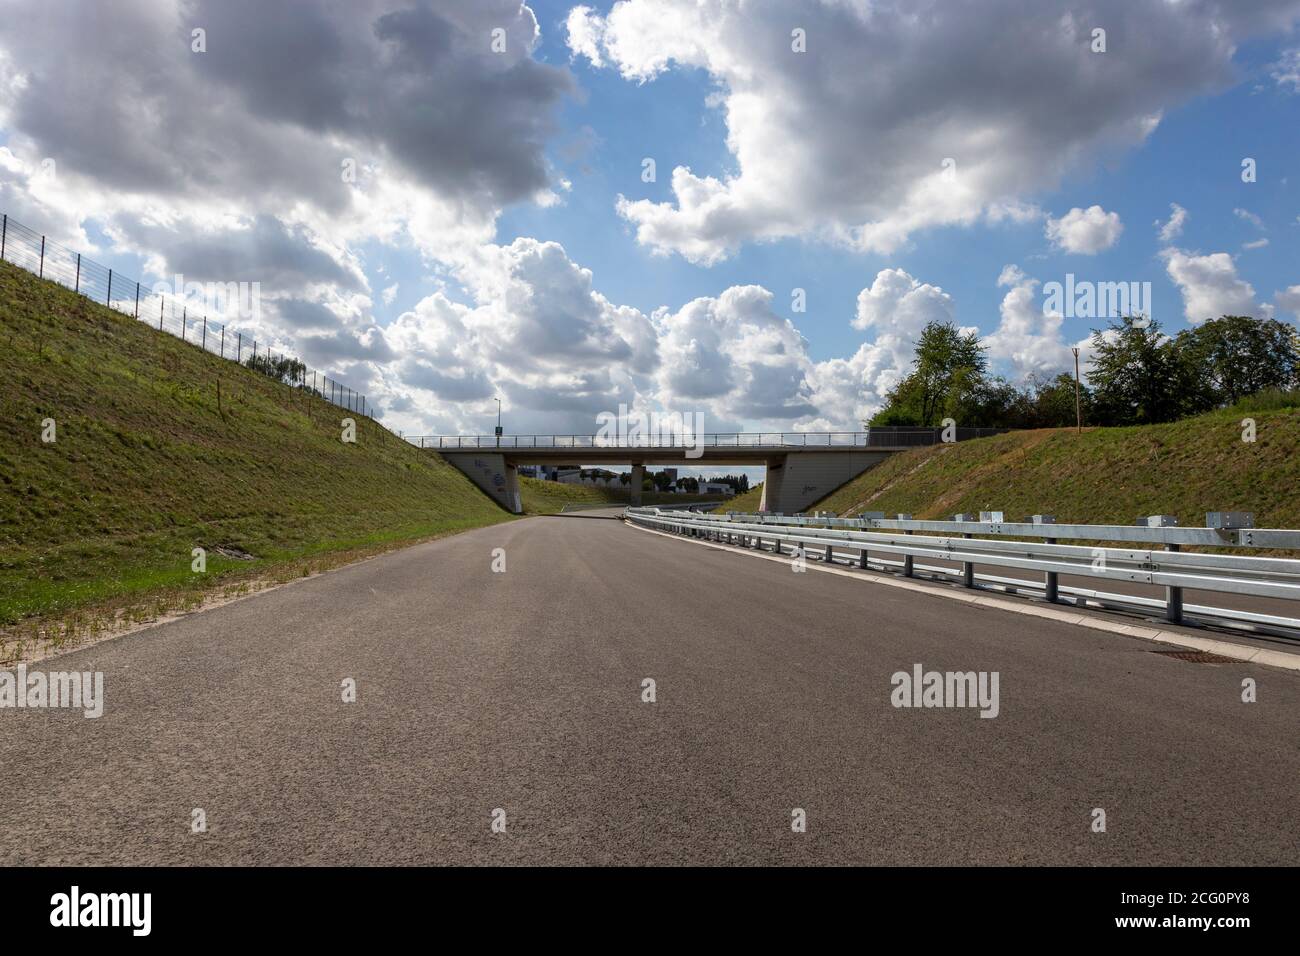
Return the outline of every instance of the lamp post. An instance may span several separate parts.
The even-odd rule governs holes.
[[[500,397],[495,399],[498,405],[498,420],[495,428],[496,446],[500,447],[501,443],[501,439],[503,431],[501,421],[501,414],[502,406]]]
[[[1080,393],[1079,370],[1079,347],[1073,347],[1072,350],[1074,356],[1075,368],[1075,388],[1076,410],[1076,426],[1077,434],[1081,434],[1081,412]]]

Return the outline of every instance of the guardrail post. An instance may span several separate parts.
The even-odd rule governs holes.
[[[905,554],[903,562],[903,573],[904,577],[913,577],[913,556],[910,554]],[[903,534],[911,536],[912,531],[910,530],[905,530]]]
[[[963,586],[967,588],[974,588],[974,577],[973,562],[962,562],[963,582]],[[969,539],[973,536],[968,533],[964,533],[962,538]]]
[[[825,551],[825,563],[829,564],[833,563],[833,553],[832,544],[827,544]]]
[[[1182,587],[1166,586],[1166,619],[1172,623],[1181,623],[1183,619],[1183,591]],[[1174,543],[1165,545],[1167,552],[1177,552],[1181,549],[1179,544]]]
[[[868,569],[868,550],[866,547],[862,547],[860,553],[858,565],[861,569]]]
[[[1045,598],[1048,603],[1057,603],[1059,594],[1058,581],[1059,577],[1057,572],[1049,571],[1045,573]],[[1045,538],[1045,543],[1050,545],[1056,543],[1056,538]]]

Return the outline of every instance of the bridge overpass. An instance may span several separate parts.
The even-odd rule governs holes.
[[[413,436],[407,441],[440,454],[513,514],[522,512],[517,473],[518,465],[631,466],[631,505],[641,504],[641,486],[646,466],[762,466],[766,469],[761,510],[787,514],[800,512],[841,485],[898,452],[943,441],[943,429],[890,427],[856,432],[792,432],[710,433],[670,442],[651,436],[645,441],[616,444],[599,435],[521,435]],[[950,437],[961,440],[992,435],[1004,430],[987,428],[958,428]]]

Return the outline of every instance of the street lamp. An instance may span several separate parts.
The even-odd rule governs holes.
[[[1074,356],[1075,368],[1075,387],[1076,409],[1076,426],[1077,434],[1081,434],[1081,412],[1080,395],[1079,372],[1079,347],[1073,347],[1072,350]]]
[[[501,439],[503,431],[501,421],[501,416],[502,404],[500,398],[494,398],[498,405],[498,420],[495,428],[496,446],[500,447],[501,443]]]

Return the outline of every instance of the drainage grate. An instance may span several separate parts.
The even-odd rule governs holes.
[[[1193,663],[1206,663],[1210,664],[1227,663],[1243,663],[1236,659],[1214,654],[1209,652],[1192,650],[1182,651],[1167,651],[1163,650],[1152,652],[1159,655]]]

